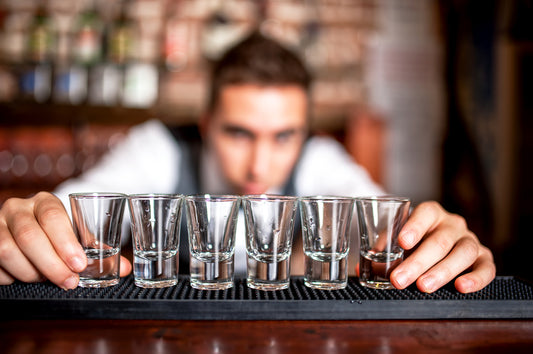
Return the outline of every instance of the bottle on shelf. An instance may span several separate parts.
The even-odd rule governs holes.
[[[57,51],[54,64],[54,102],[62,104],[79,104],[85,101],[87,94],[87,83],[88,85],[87,71],[84,67],[75,61],[73,50],[76,46],[76,39],[73,25],[77,19],[76,7],[73,1],[70,6],[66,6],[54,13],[57,31]]]
[[[58,102],[72,104],[80,104],[86,102],[89,90],[92,83],[90,79],[94,68],[102,61],[102,51],[103,25],[95,1],[93,0],[83,2],[81,11],[74,17],[74,21],[72,25],[71,50],[68,56],[64,58],[57,58],[57,70],[55,90],[55,97]]]
[[[28,33],[26,47],[25,63],[22,67],[20,81],[20,91],[23,99],[43,103],[48,101],[51,95],[52,81],[52,61],[54,56],[55,42],[55,34],[52,22],[45,1],[40,1],[34,16]]]
[[[134,2],[136,7],[134,13],[135,27],[133,28],[134,38],[131,55],[125,64],[124,71],[124,89],[121,102],[123,106],[130,108],[146,109],[152,107],[158,99],[160,75],[158,64],[160,58],[160,54],[159,50],[162,24],[164,11],[162,7],[155,2],[138,2]]]
[[[91,87],[89,95],[89,100],[91,104],[96,105],[111,106],[119,104],[122,97],[124,82],[124,69],[131,56],[131,50],[133,39],[133,30],[131,21],[128,15],[129,5],[128,0],[118,1],[118,15],[114,15],[107,19],[104,29],[104,43],[102,56],[104,60],[94,66],[91,76]]]

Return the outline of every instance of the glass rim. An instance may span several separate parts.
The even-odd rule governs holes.
[[[400,203],[411,202],[411,199],[407,197],[398,196],[390,195],[382,195],[380,196],[371,196],[355,197],[356,202],[357,201],[366,202],[381,202]]]
[[[142,193],[140,194],[131,194],[127,196],[129,200],[144,200],[163,199],[179,199],[183,198],[183,195],[179,194],[155,193]]]
[[[323,202],[352,202],[356,201],[354,197],[345,196],[325,195],[316,195],[314,196],[303,196],[299,198],[300,201],[305,202],[314,202],[318,201]]]
[[[245,195],[241,197],[246,200],[257,201],[297,201],[299,198],[296,196],[283,195],[271,194],[253,194],[249,195]]]
[[[188,195],[184,196],[184,199],[188,201],[197,201],[201,200],[210,201],[236,201],[240,199],[241,197],[237,195],[227,194],[212,194],[206,193],[204,194],[198,194]]]
[[[70,193],[68,198],[75,199],[125,199],[129,196],[128,195],[124,193],[106,192],[80,192],[76,193]]]

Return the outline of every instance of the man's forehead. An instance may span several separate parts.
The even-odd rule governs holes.
[[[218,109],[215,114],[216,118],[220,123],[249,130],[259,129],[273,131],[281,131],[289,129],[298,129],[306,127],[307,123],[307,99],[304,90],[297,85],[279,86],[272,86],[237,85],[226,87],[221,94],[221,98]]]

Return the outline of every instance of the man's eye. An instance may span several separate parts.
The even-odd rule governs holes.
[[[284,132],[276,135],[276,142],[281,143],[285,143],[289,141],[294,136],[294,132]]]
[[[252,135],[250,133],[243,130],[237,129],[228,129],[225,131],[228,136],[234,139],[251,139],[252,137]]]
[[[245,138],[249,137],[249,134],[245,133],[247,132],[239,131],[234,131],[229,134],[236,138]]]

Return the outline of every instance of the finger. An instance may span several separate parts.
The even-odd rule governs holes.
[[[132,270],[132,266],[128,259],[123,256],[121,256],[120,259],[120,277],[124,277],[130,274]]]
[[[466,293],[478,291],[488,285],[496,276],[496,269],[492,254],[485,246],[481,246],[481,254],[472,267],[472,271],[457,278],[455,282],[455,286],[458,291],[462,293]]]
[[[13,283],[14,282],[14,278],[12,277],[5,271],[1,268],[0,269],[0,285],[9,285]]]
[[[444,259],[429,270],[417,280],[417,286],[421,291],[429,293],[433,292],[445,285],[455,278],[455,276],[471,266],[475,262],[478,257],[479,249],[479,243],[471,237],[466,236],[460,239],[456,244],[452,251]]]
[[[427,234],[433,231],[439,224],[442,218],[443,213],[446,213],[438,203],[434,202],[424,202],[417,206],[413,211],[400,232],[398,237],[398,241],[401,247],[407,250],[412,248],[419,243],[422,238]]]
[[[445,228],[439,228],[429,235],[426,238],[413,253],[400,264],[391,274],[391,280],[394,286],[400,289],[407,287],[434,265],[448,255],[456,241],[449,238],[449,231]]]
[[[5,272],[9,274],[9,277],[15,278],[25,282],[36,282],[40,280],[42,276],[21,251],[14,240],[5,222],[0,222],[0,267],[2,267]]]
[[[39,223],[51,242],[55,250],[64,262],[74,272],[78,273],[84,270],[87,266],[87,259],[84,251],[77,239],[75,235],[68,215],[61,201],[55,197],[47,193],[37,194],[34,209],[34,214]]]
[[[11,213],[6,219],[8,227],[19,249],[34,266],[42,274],[51,281],[64,289],[72,289],[77,286],[79,279],[78,274],[72,271],[63,261],[56,252],[49,239],[38,223],[33,214],[33,209],[30,213],[25,210],[21,210],[16,216],[16,221]]]

